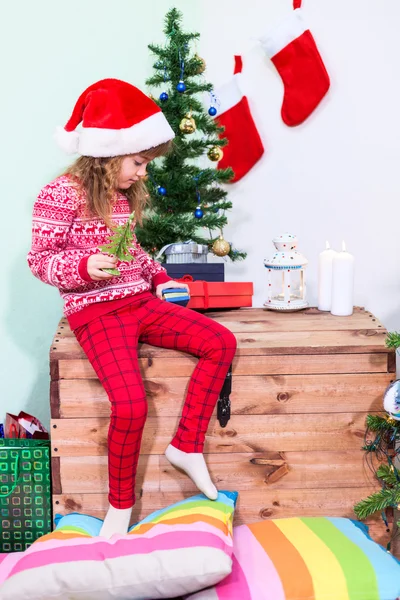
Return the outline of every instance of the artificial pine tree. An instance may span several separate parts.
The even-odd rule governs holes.
[[[136,232],[138,240],[144,249],[154,256],[166,244],[190,240],[211,247],[217,242],[213,249],[224,247],[219,238],[227,221],[225,211],[233,206],[227,199],[227,193],[219,184],[228,182],[233,176],[232,169],[218,170],[212,167],[211,161],[217,160],[227,139],[220,139],[223,129],[219,128],[212,117],[218,109],[218,100],[212,94],[212,85],[205,80],[203,74],[205,63],[193,50],[191,46],[199,37],[199,33],[185,33],[181,27],[182,14],[173,7],[165,16],[165,28],[166,42],[164,46],[153,44],[148,46],[156,57],[154,65],[155,74],[146,81],[148,86],[159,88],[161,92],[158,99],[152,98],[160,107],[176,134],[172,151],[166,156],[149,165],[148,187],[152,202],[142,226],[137,225]],[[225,247],[232,261],[245,258],[246,254],[230,246]],[[207,92],[210,98],[210,113],[205,109],[202,98]]]
[[[394,510],[396,516],[400,507],[400,476],[398,460],[400,435],[400,422],[389,416],[368,415],[367,422],[366,442],[363,448],[366,453],[366,460],[371,470],[382,487],[376,492],[359,502],[354,508],[355,513],[359,519],[363,520],[379,511],[389,533],[389,526],[387,518],[387,510]],[[400,522],[396,522],[392,532],[391,539],[395,539]],[[391,541],[387,544],[387,550],[391,551]]]
[[[393,509],[397,511],[400,509],[400,472],[399,468],[400,440],[400,421],[387,414],[382,416],[376,415],[368,415],[366,423],[367,427],[363,449],[366,453],[366,461],[382,488],[359,502],[354,509],[357,517],[363,520],[379,511],[388,528],[388,522],[386,516],[387,509]],[[389,332],[385,341],[387,347],[397,349],[400,345],[400,334],[396,332]],[[395,530],[400,527],[400,521],[395,525]],[[389,541],[388,550],[392,547]],[[397,382],[391,385],[396,386]]]

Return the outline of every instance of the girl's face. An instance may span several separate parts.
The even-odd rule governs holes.
[[[136,155],[130,155],[123,158],[119,175],[117,185],[119,189],[128,189],[133,183],[146,175],[146,169],[147,165],[150,161],[145,159],[138,154]]]

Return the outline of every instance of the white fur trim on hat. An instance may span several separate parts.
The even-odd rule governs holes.
[[[173,139],[175,135],[171,127],[162,112],[158,112],[129,128],[121,129],[85,128],[83,127],[72,132],[56,133],[57,142],[67,153],[75,152],[83,156],[102,157],[112,157],[138,153]]]
[[[55,132],[54,137],[57,144],[62,150],[68,154],[75,154],[78,152],[79,136],[79,132],[77,131],[67,132],[64,127],[58,126]]]
[[[304,21],[302,10],[300,8],[295,10],[274,30],[260,39],[260,41],[268,57],[271,58],[277,54],[290,43],[302,35],[308,28]]]

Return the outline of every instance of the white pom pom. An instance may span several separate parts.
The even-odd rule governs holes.
[[[68,132],[62,127],[60,126],[56,128],[54,137],[58,146],[68,154],[75,154],[78,152],[79,138],[79,132],[77,131]]]

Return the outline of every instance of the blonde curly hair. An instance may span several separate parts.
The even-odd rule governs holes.
[[[89,213],[102,219],[109,227],[111,224],[111,206],[114,199],[122,163],[125,156],[120,156],[108,158],[100,158],[85,156],[80,156],[63,174],[69,176],[86,192],[86,200]],[[145,182],[141,179],[133,184],[129,189],[123,190],[123,194],[127,197],[131,211],[135,210],[135,218],[141,225],[144,211],[149,204],[149,196]],[[169,141],[136,154],[149,161],[167,154],[171,148],[173,141]]]

